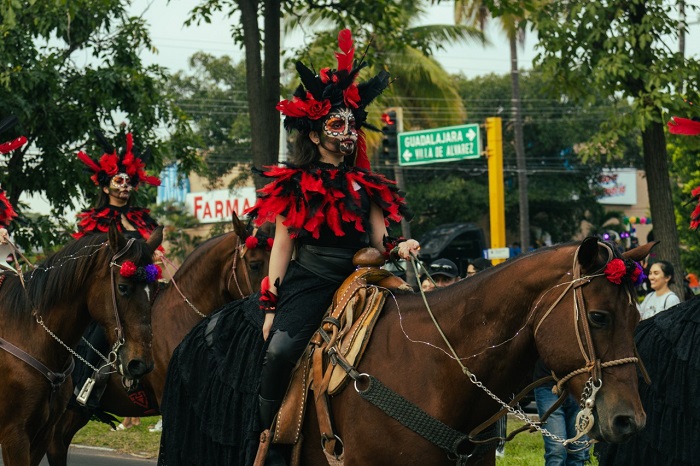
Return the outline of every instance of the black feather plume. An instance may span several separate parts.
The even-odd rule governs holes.
[[[309,92],[313,95],[315,99],[320,100],[323,90],[324,85],[311,69],[310,69],[298,60],[296,63],[296,69],[299,74],[302,83]]]
[[[108,141],[103,133],[99,130],[95,130],[94,133],[98,143],[103,149],[105,153],[112,154],[115,150],[113,145]]]

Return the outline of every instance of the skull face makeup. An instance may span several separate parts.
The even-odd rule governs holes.
[[[353,155],[357,143],[358,133],[355,123],[355,119],[351,111],[347,107],[332,111],[323,121],[322,126],[322,130],[320,134],[321,140],[321,147],[332,153],[339,153],[343,155]]]
[[[129,182],[131,178],[125,173],[119,173],[111,178],[109,186],[103,187],[103,191],[109,196],[109,203],[116,206],[123,206],[129,201],[130,193],[133,187]]]
[[[115,189],[120,189],[127,186],[129,190],[133,187],[129,184],[130,178],[126,173],[119,173],[111,178],[110,183],[110,188]]]

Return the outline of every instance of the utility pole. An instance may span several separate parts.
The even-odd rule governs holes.
[[[519,77],[517,47],[517,40],[515,34],[510,39],[511,65],[512,91],[512,112],[514,120],[514,133],[517,171],[518,175],[519,197],[520,235],[521,245],[523,252],[529,251],[530,246],[529,202],[528,199],[528,180],[527,176],[525,155],[520,93],[519,84]]]

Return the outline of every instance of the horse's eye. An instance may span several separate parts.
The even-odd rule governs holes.
[[[262,270],[261,269],[263,265],[263,261],[250,261],[249,264],[250,270],[256,272],[260,270]]]
[[[588,313],[588,319],[591,325],[598,327],[604,327],[608,325],[609,319],[609,315],[607,312],[597,311],[593,311]]]
[[[118,290],[120,294],[124,296],[128,294],[129,290],[129,285],[125,284],[118,284]]]

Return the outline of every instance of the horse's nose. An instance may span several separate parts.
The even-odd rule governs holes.
[[[643,428],[645,423],[644,419],[637,420],[635,416],[625,415],[618,415],[614,417],[612,425],[615,433],[621,440],[625,440]]]
[[[134,378],[139,378],[153,370],[154,365],[153,363],[147,364],[143,361],[139,359],[131,359],[127,365],[127,369],[128,375]]]

